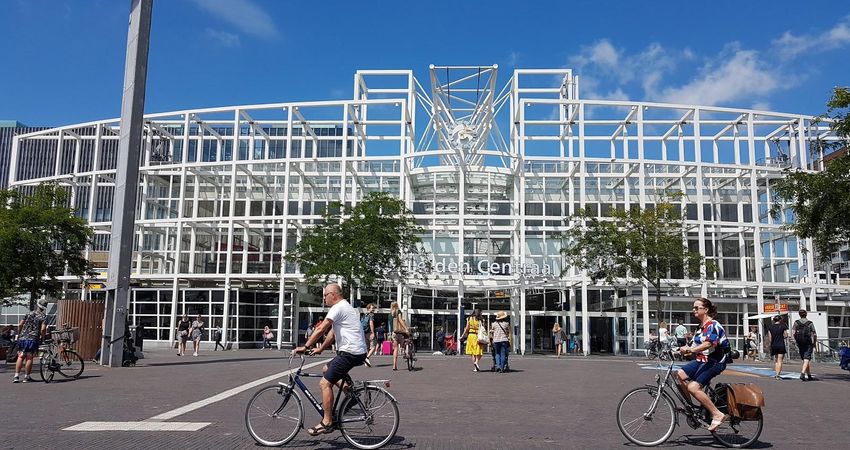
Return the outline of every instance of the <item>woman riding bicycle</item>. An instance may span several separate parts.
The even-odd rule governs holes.
[[[678,370],[676,380],[683,394],[692,396],[711,413],[712,421],[707,430],[713,432],[725,421],[729,421],[729,416],[720,412],[709,397],[702,389],[709,384],[711,380],[725,369],[730,347],[724,328],[713,318],[717,313],[717,307],[708,299],[699,297],[694,301],[692,310],[694,315],[700,322],[700,327],[694,337],[692,346],[683,346],[678,349],[685,354],[692,353],[696,354],[696,360],[690,362]]]

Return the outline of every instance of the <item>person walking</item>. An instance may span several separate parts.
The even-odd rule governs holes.
[[[184,313],[176,328],[176,334],[178,342],[178,350],[177,355],[182,356],[185,354],[186,344],[188,340],[192,322],[189,321],[188,316]]]
[[[377,346],[375,333],[374,314],[375,305],[370,302],[366,307],[366,313],[361,320],[361,325],[363,329],[367,344],[368,352],[365,361],[365,365],[368,367],[372,367],[369,357],[375,353]]]
[[[562,348],[565,341],[565,333],[557,320],[553,327],[552,331],[555,349],[556,349],[556,357],[561,358]]]
[[[306,430],[310,436],[314,436],[333,432],[337,425],[334,421],[334,385],[340,382],[351,369],[364,363],[366,358],[367,350],[363,329],[359,322],[359,314],[343,297],[341,288],[336,282],[326,286],[323,290],[323,300],[330,309],[327,314],[327,318],[304,345],[293,350],[292,355],[306,352],[317,343],[322,336],[327,336],[322,343],[313,353],[317,355],[336,341],[338,345],[337,355],[324,367],[322,378],[320,382],[323,417],[320,423]]]
[[[658,329],[659,336],[660,350],[666,349],[670,341],[670,335],[667,322],[663,320],[659,325],[659,331]]]
[[[409,335],[409,329],[401,313],[397,302],[393,302],[391,305],[390,317],[392,318],[393,348],[393,370],[397,371],[397,361],[400,348],[404,341]]]
[[[766,342],[770,345],[770,356],[775,360],[775,374],[774,378],[777,380],[781,380],[781,373],[784,357],[787,352],[786,347],[785,340],[788,336],[788,328],[782,321],[782,317],[778,315],[773,317],[773,325],[769,328]]]
[[[383,346],[384,341],[385,343],[386,337],[386,325],[382,322],[376,329],[377,350],[380,355],[384,355]]]
[[[196,319],[192,322],[191,327],[191,337],[193,344],[193,349],[194,351],[193,356],[197,357],[200,348],[200,344],[205,325],[203,320],[201,314],[198,314]]]
[[[263,340],[263,344],[262,349],[272,349],[272,344],[271,342],[274,338],[274,334],[271,330],[269,326],[264,326],[264,328],[262,336]]]
[[[496,320],[491,324],[490,331],[490,336],[495,350],[496,366],[496,373],[505,373],[510,341],[510,325],[507,319],[509,314],[503,310],[496,313]]]
[[[308,325],[305,331],[305,343],[311,337],[314,332],[314,328],[312,324],[308,324]]]
[[[677,343],[679,347],[687,345],[687,337],[686,339],[687,332],[687,328],[683,325],[683,321],[680,319],[677,326],[674,331]]]
[[[13,379],[13,383],[17,383],[21,382],[20,377],[22,366],[25,370],[24,383],[34,381],[31,377],[32,367],[34,357],[38,352],[39,345],[46,332],[46,317],[47,302],[44,298],[37,301],[36,309],[28,313],[20,321],[18,326],[17,357],[15,365],[15,373]]]
[[[479,372],[480,370],[479,363],[483,354],[483,350],[478,341],[478,335],[479,327],[484,326],[483,321],[482,313],[480,309],[476,308],[469,317],[463,332],[463,336],[466,336],[467,340],[465,349],[466,354],[470,355],[473,363],[473,372]]]
[[[215,346],[214,351],[217,351],[219,346],[221,347],[224,352],[225,348],[221,343],[223,332],[222,334],[222,329],[219,325],[215,330],[214,335]]]
[[[439,352],[443,353],[445,350],[445,333],[442,327],[437,327],[437,329],[435,335],[435,340],[436,340]]]
[[[136,347],[139,351],[143,351],[144,335],[145,331],[145,327],[143,323],[139,323],[135,329],[135,338],[134,342]]]
[[[813,381],[814,379],[811,374],[811,363],[814,347],[817,341],[816,333],[813,323],[807,319],[807,311],[804,309],[800,309],[799,312],[800,319],[796,320],[793,327],[793,335],[799,351],[802,362],[800,378],[803,381]]]
[[[748,333],[745,338],[745,343],[746,349],[745,357],[748,356],[754,361],[758,361],[758,340],[757,325],[751,325]]]

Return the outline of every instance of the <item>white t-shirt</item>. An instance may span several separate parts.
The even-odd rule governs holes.
[[[364,332],[360,323],[359,313],[345,300],[341,300],[331,308],[326,316],[326,320],[332,320],[332,327],[338,351],[343,351],[351,354],[358,355],[367,353],[367,349]]]
[[[664,343],[668,342],[669,334],[668,329],[666,328],[659,328],[659,340]]]

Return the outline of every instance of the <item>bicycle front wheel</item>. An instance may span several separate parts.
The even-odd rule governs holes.
[[[626,394],[619,403],[617,409],[617,424],[622,434],[630,441],[640,446],[656,446],[668,440],[674,431],[676,422],[676,411],[672,400],[665,394],[659,392],[658,388],[652,387],[641,387],[633,390]],[[651,406],[656,399],[658,400],[654,410],[650,411]]]
[[[52,354],[48,354],[41,357],[40,360],[40,370],[39,372],[42,379],[45,383],[49,383],[54,379],[55,373],[52,366],[56,362]]]
[[[366,386],[349,394],[347,398],[341,404],[337,414],[337,424],[343,436],[349,444],[359,449],[366,450],[377,449],[387,444],[395,435],[398,429],[400,421],[398,408],[396,402],[387,391],[376,386]]]
[[[303,425],[303,407],[299,394],[293,390],[288,392],[286,386],[268,386],[255,393],[249,402],[245,414],[245,422],[249,433],[256,442],[265,446],[281,446],[292,440]]]
[[[57,361],[59,365],[58,368],[60,374],[67,378],[78,378],[83,373],[84,367],[84,362],[80,356],[73,350],[66,350],[58,356]]]

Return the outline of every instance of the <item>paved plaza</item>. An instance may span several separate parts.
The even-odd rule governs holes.
[[[179,357],[168,349],[150,351],[137,367],[114,369],[87,364],[82,379],[50,383],[11,384],[13,366],[0,369],[4,424],[0,448],[121,449],[125,448],[236,449],[259,449],[246,432],[243,413],[248,400],[258,385],[274,384],[273,378],[287,369],[284,353],[270,350],[240,350]],[[645,359],[616,357],[511,357],[512,374],[474,373],[466,357],[421,356],[421,371],[392,371],[388,357],[375,357],[375,368],[356,368],[352,373],[355,379],[392,378],[391,391],[400,402],[401,425],[395,440],[385,448],[482,449],[577,448],[616,448],[631,447],[617,429],[614,413],[621,396],[631,388],[652,381],[653,373]],[[806,383],[791,378],[798,364],[787,365],[789,379],[778,381],[757,373],[768,365],[738,362],[717,379],[730,382],[757,382],[766,395],[765,430],[755,448],[843,448],[846,444],[845,430],[850,389],[850,373],[819,364],[814,371],[821,381]],[[707,432],[679,425],[667,447],[687,448],[716,445]],[[347,445],[338,432],[313,439],[303,430],[287,448],[346,449]],[[201,429],[194,431],[68,431],[64,428],[90,426],[92,422],[111,422],[110,426]],[[311,426],[319,421],[314,411],[305,403],[305,426]],[[325,355],[308,359],[308,364],[326,361]],[[309,379],[307,384],[318,394],[317,379]]]

